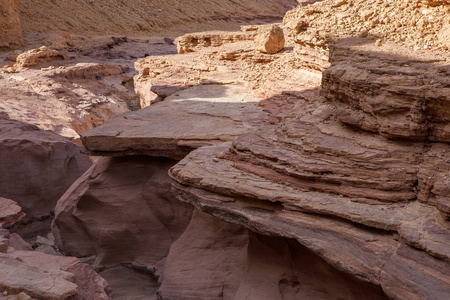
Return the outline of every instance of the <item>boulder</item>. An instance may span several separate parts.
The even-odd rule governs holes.
[[[80,148],[76,145],[53,133],[43,131],[32,125],[17,121],[6,119],[0,119],[0,196],[16,201],[26,215],[22,222],[24,224],[34,223],[24,228],[22,233],[32,234],[48,230],[52,214],[57,201],[69,186],[90,166],[91,162],[87,156],[80,153]]]
[[[285,42],[284,33],[282,28],[277,25],[269,25],[258,28],[255,38],[255,49],[260,52],[271,54],[274,54],[280,51],[284,48]]]

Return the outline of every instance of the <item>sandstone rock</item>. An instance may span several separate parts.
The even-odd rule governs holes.
[[[0,35],[0,48],[13,46],[19,44],[23,42],[22,31],[19,14],[19,0],[2,0],[0,3],[0,28],[2,28]]]
[[[24,251],[31,251],[33,250],[32,247],[17,234],[15,233],[11,233],[8,238],[10,243],[10,245],[9,246],[15,250]]]
[[[386,299],[380,288],[349,277],[342,272],[331,267],[322,259],[294,240],[277,237],[262,236],[246,229],[242,226],[228,223],[196,210],[188,227],[181,237],[174,243],[166,260],[160,279],[161,284],[158,294],[164,299],[309,299],[324,299],[331,298],[354,299],[368,298],[373,299]]]
[[[431,1],[407,1],[397,0],[393,1],[361,0],[340,1],[332,0],[324,0],[305,7],[299,6],[286,14],[283,21],[285,28],[290,32],[290,36],[294,37],[299,49],[303,48],[309,51],[318,51],[327,56],[328,42],[362,34],[367,35],[374,39],[381,39],[385,42],[393,42],[399,44],[405,44],[418,49],[437,49],[448,53],[449,49],[446,41],[439,37],[436,33],[449,22],[449,15],[442,6],[430,7]]]
[[[259,28],[255,37],[255,49],[260,52],[271,54],[277,53],[277,52],[281,51],[284,47],[285,42],[283,30],[282,28],[276,25],[270,25]]]
[[[253,96],[247,88],[239,85],[204,85],[190,88],[169,97],[162,101],[142,110],[125,114],[112,118],[98,128],[82,133],[82,140],[88,152],[104,155],[129,155],[142,154],[154,156],[163,156],[178,159],[183,157],[192,150],[203,145],[209,145],[224,141],[231,140],[263,122],[265,114],[258,106],[259,99]],[[170,120],[177,119],[178,121],[169,126]]]
[[[23,292],[20,292],[17,296],[17,300],[32,300],[32,298],[30,296]]]
[[[8,199],[0,197],[0,228],[2,227],[7,228],[12,226],[18,223],[25,215],[22,211],[22,209],[15,201]]]
[[[191,207],[175,199],[171,193],[167,170],[176,162],[160,158],[132,157],[124,158],[102,158],[71,186],[58,202],[55,211],[55,218],[52,229],[59,249],[70,255],[81,257],[96,256],[95,264],[111,265],[119,263],[136,261],[150,266],[166,256],[171,245],[183,231],[190,219]]]
[[[447,124],[449,120],[446,113],[449,109],[450,99],[450,82],[448,78],[449,71],[445,67],[450,61],[450,56],[429,52],[417,53],[400,46],[388,45],[378,48],[371,47],[366,40],[348,39],[331,46],[330,59],[332,63],[331,67],[324,72],[324,76],[322,81],[323,93],[328,99],[336,103],[336,116],[341,122],[386,136],[394,139],[427,140],[446,142],[450,142],[450,134]]]
[[[129,71],[117,64],[108,62],[92,62],[92,60],[82,57],[75,60],[54,60],[40,63],[41,69],[20,68],[19,72],[4,75],[6,80],[0,80],[0,87],[2,91],[0,109],[8,114],[10,118],[37,125],[41,129],[54,132],[76,142],[79,142],[79,133],[99,125],[105,121],[111,115],[118,114],[129,111],[135,101],[134,91],[125,87],[127,81],[132,77]]]
[[[35,222],[30,228],[24,230],[30,233],[48,229],[51,213],[58,199],[73,182],[88,168],[91,163],[88,157],[81,154],[78,146],[53,133],[45,132],[32,125],[8,119],[0,119],[0,167],[0,196],[15,200],[22,207],[26,216],[23,220],[28,223]],[[19,207],[9,206],[14,207],[17,212]]]
[[[34,297],[44,299],[65,299],[76,294],[77,285],[64,279],[60,278],[55,274],[47,273],[43,270],[15,259],[5,254],[0,254],[0,288],[5,289],[10,293],[19,293],[23,291]]]
[[[15,69],[18,70],[28,67],[34,67],[44,62],[47,62],[53,60],[62,60],[67,59],[66,55],[56,50],[50,49],[44,46],[36,49],[32,49],[18,55],[16,59],[16,63],[14,65]]]
[[[194,52],[204,47],[217,47],[222,45],[226,43],[233,43],[238,41],[249,40],[253,40],[255,36],[253,33],[244,31],[245,32],[237,32],[215,31],[211,31],[213,32],[190,33],[179,37],[174,40],[175,45],[177,46],[177,50],[179,54]]]
[[[101,277],[89,266],[80,262],[77,258],[48,255],[32,251],[15,251],[5,255],[0,255],[0,264],[3,266],[0,269],[0,286],[8,291],[9,294],[23,292],[35,298],[42,299],[65,299],[71,295],[74,299],[108,299],[109,288],[105,280]]]

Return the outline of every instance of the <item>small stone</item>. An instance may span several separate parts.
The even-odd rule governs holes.
[[[17,300],[31,300],[32,298],[30,296],[23,292],[20,292],[17,296]]]
[[[2,296],[7,296],[8,294],[7,290],[6,292],[5,290],[2,294],[4,295]]]
[[[52,241],[48,239],[41,236],[37,236],[36,240],[36,244],[39,246],[43,245],[47,245],[53,247],[55,245],[54,241]]]
[[[34,250],[34,251],[43,253],[51,255],[60,256],[62,255],[58,252],[52,247],[48,245],[42,245],[38,247]]]
[[[381,39],[377,39],[375,43],[375,44],[377,47],[381,47],[382,45],[382,40]]]

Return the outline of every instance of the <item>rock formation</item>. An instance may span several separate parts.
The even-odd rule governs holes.
[[[283,29],[276,25],[267,25],[262,27],[258,29],[257,35],[255,37],[255,50],[265,53],[272,54],[276,53],[280,51],[284,48],[285,40],[284,36]]]
[[[139,154],[179,158],[198,146],[169,171],[176,197],[215,217],[208,216],[196,210],[190,224],[170,248],[167,258],[156,265],[154,272],[159,279],[159,296],[163,299],[178,299],[177,291],[182,290],[186,299],[264,299],[257,293],[263,291],[271,299],[310,297],[314,299],[338,294],[345,299],[359,299],[361,289],[375,299],[442,299],[450,292],[450,253],[448,175],[447,107],[449,102],[448,56],[440,43],[432,50],[413,50],[412,46],[425,47],[421,42],[408,41],[405,45],[392,44],[387,37],[381,45],[367,35],[350,38],[355,32],[339,33],[339,26],[324,39],[309,40],[311,44],[307,46],[300,37],[308,32],[322,36],[319,20],[327,20],[323,8],[346,10],[361,9],[361,2],[323,1],[305,9],[299,8],[285,17],[285,24],[297,35],[295,51],[289,50],[270,56],[256,53],[251,41],[239,41],[215,47],[202,47],[179,58],[166,56],[142,59],[136,63],[142,94],[153,92],[160,101],[141,111],[118,117],[83,135],[85,146],[92,153],[116,156]],[[251,114],[240,114],[238,119],[231,117],[231,111],[216,113],[218,103],[234,103],[230,96],[217,94],[218,87],[233,90],[233,95],[253,95],[250,101],[256,101]],[[320,259],[331,273],[323,274],[312,272],[305,277],[295,270],[296,277],[283,270],[283,265],[299,266],[292,257]],[[191,125],[174,126],[163,112],[172,107],[182,107],[184,101],[189,109],[179,118]],[[331,285],[315,289],[314,276],[334,282],[341,280],[348,289],[338,291]],[[216,95],[200,105],[194,95],[209,92]],[[234,129],[245,124],[246,130],[232,135],[223,134],[225,130]],[[316,11],[311,22],[301,26],[304,14]],[[208,116],[207,124],[223,124],[219,127],[211,125],[195,129]],[[226,252],[223,256],[216,254],[216,246]],[[143,131],[139,133],[133,125],[136,120]],[[205,260],[196,260],[193,253],[200,253]],[[265,272],[272,275],[262,279],[257,275]],[[163,127],[164,138],[157,136]],[[412,7],[405,5],[403,15]],[[277,259],[267,253],[279,253]],[[214,233],[204,230],[211,227]]]
[[[1,27],[0,36],[0,48],[8,48],[11,46],[16,46],[23,42],[22,37],[22,31],[19,14],[19,0],[0,0],[0,29]]]
[[[8,119],[0,119],[0,175],[0,197],[8,198],[17,202],[23,209],[26,216],[23,220],[23,233],[31,234],[49,229],[52,213],[57,201],[65,191],[88,168],[91,163],[88,157],[80,153],[80,148],[76,145],[53,133],[45,132],[32,125]]]
[[[107,282],[95,272],[93,268],[80,262],[77,258],[69,257],[55,256],[32,251],[30,246],[19,236],[2,227],[14,227],[24,217],[20,207],[12,200],[0,198],[0,290],[1,294],[0,299],[39,299],[99,299],[110,299],[108,295],[110,291]]]
[[[171,193],[170,179],[166,176],[168,169],[176,163],[169,159],[164,159],[132,156],[124,158],[103,158],[98,161],[81,177],[72,186],[59,201],[55,209],[55,219],[53,227],[58,247],[67,254],[79,257],[88,257],[95,256],[95,265],[110,265],[120,263],[137,263],[151,268],[154,264],[166,257],[172,243],[180,236],[189,222],[191,215],[192,207],[175,199]]]
[[[21,1],[20,8],[23,16],[22,22],[25,33],[38,32],[60,31],[76,33],[82,32],[100,35],[120,34],[133,36],[152,33],[158,33],[166,36],[169,31],[175,31],[179,32],[200,31],[215,29],[237,29],[239,24],[246,23],[251,20],[267,21],[282,18],[285,12],[305,0],[279,0],[275,1],[263,0],[249,0],[237,2],[230,0],[186,0],[182,2],[174,0],[129,0],[125,2],[111,2],[105,3],[81,1],[75,3],[69,0],[61,0],[56,4],[50,0],[43,0],[36,5],[27,1]]]

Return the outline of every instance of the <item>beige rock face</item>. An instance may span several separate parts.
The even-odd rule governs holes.
[[[271,54],[277,53],[283,49],[285,44],[284,33],[282,28],[276,25],[267,25],[269,26],[264,26],[258,29],[258,31],[255,37],[255,49],[260,52]]]
[[[133,157],[124,158],[103,158],[96,162],[91,169],[78,179],[59,201],[55,209],[55,218],[53,229],[58,247],[67,254],[82,257],[96,256],[96,264],[110,265],[125,262],[136,262],[147,265],[149,268],[167,255],[171,244],[177,239],[189,222],[192,208],[188,205],[175,199],[170,191],[170,182],[166,172],[175,162],[171,160],[159,158]]]
[[[6,119],[0,119],[0,196],[16,201],[21,206],[26,214],[24,221],[38,221],[30,231],[38,231],[48,227],[52,211],[58,199],[73,182],[88,168],[91,163],[88,157],[80,153],[80,148],[76,145],[55,134],[40,130],[35,126],[17,121]]]
[[[177,47],[178,54],[181,54],[198,51],[200,49],[206,47],[217,47],[227,43],[234,43],[239,41],[248,40],[254,40],[255,34],[251,32],[235,32],[216,31],[212,32],[189,33],[175,39],[174,43]]]
[[[30,50],[23,53],[19,54],[16,60],[16,64],[14,66],[16,70],[28,67],[32,67],[44,62],[52,60],[58,60],[56,59],[62,60],[67,59],[66,55],[56,50],[49,49],[43,45],[42,47],[35,49]]]
[[[23,42],[22,37],[22,29],[20,21],[19,12],[19,0],[0,0],[0,29],[1,27],[0,36],[0,48],[7,47],[14,45],[17,45]]]
[[[346,1],[336,0],[324,0],[305,7],[300,6],[288,12],[284,19],[284,24],[298,45],[301,52],[315,50],[321,51],[326,56],[328,42],[335,40],[353,36],[369,37],[375,40],[379,39],[400,44],[404,44],[417,49],[437,49],[449,53],[448,43],[436,34],[449,23],[448,2],[442,1],[406,1],[400,0],[381,2],[374,0],[350,0]]]

